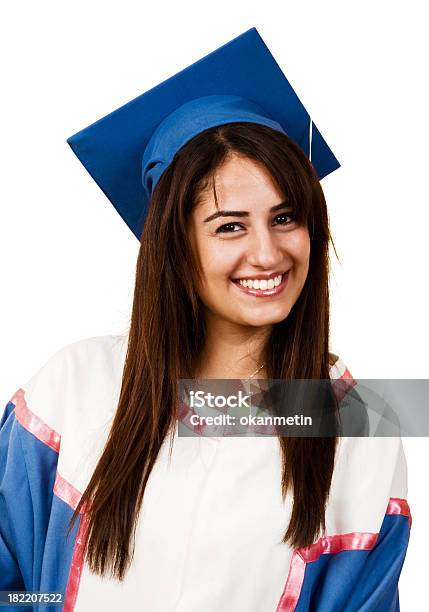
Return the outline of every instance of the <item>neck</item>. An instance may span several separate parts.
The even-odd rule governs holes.
[[[215,320],[208,316],[206,323],[206,342],[195,377],[202,379],[230,379],[239,378],[244,379],[250,377],[265,361],[265,347],[268,336],[271,330],[271,326],[259,327],[240,326],[224,320]],[[265,378],[265,368],[262,368],[254,377],[259,378]]]

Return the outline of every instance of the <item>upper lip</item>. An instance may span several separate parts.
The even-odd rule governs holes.
[[[254,274],[246,276],[240,276],[233,279],[234,281],[239,280],[268,280],[285,274],[289,271],[287,270],[285,271],[281,271],[275,272],[268,274]]]

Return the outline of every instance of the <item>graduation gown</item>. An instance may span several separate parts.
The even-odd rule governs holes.
[[[65,593],[64,611],[84,612],[99,609],[104,611],[193,612],[286,612],[335,612],[395,612],[399,610],[398,582],[408,543],[411,521],[408,504],[406,463],[400,438],[340,438],[326,513],[327,533],[309,547],[295,550],[280,542],[291,513],[292,497],[281,498],[281,456],[277,437],[233,438],[177,437],[177,430],[170,462],[168,454],[169,444],[165,441],[148,482],[137,526],[135,556],[123,583],[91,574],[83,560],[82,539],[87,523],[83,513],[66,539],[66,531],[71,515],[88,483],[106,441],[118,401],[127,344],[127,336],[104,336],[86,339],[60,349],[7,403],[0,426],[0,590],[21,590]],[[331,379],[338,392],[345,393],[354,380],[340,358],[331,369]],[[45,610],[43,605],[31,609]]]

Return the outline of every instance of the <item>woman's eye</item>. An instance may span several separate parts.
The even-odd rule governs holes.
[[[216,233],[217,234],[230,233],[230,234],[234,233],[234,229],[229,229],[236,226],[239,227],[241,223],[226,223],[217,228]]]
[[[278,222],[276,224],[284,225],[288,225],[294,222],[295,218],[292,214],[288,214],[284,213],[283,214],[277,215],[274,220]]]

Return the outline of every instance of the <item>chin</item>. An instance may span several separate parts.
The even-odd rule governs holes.
[[[282,321],[289,315],[290,309],[282,312],[274,313],[256,313],[258,312],[249,313],[248,316],[244,315],[240,316],[240,321],[235,321],[242,325],[250,326],[255,327],[264,327],[268,326],[273,325]]]

